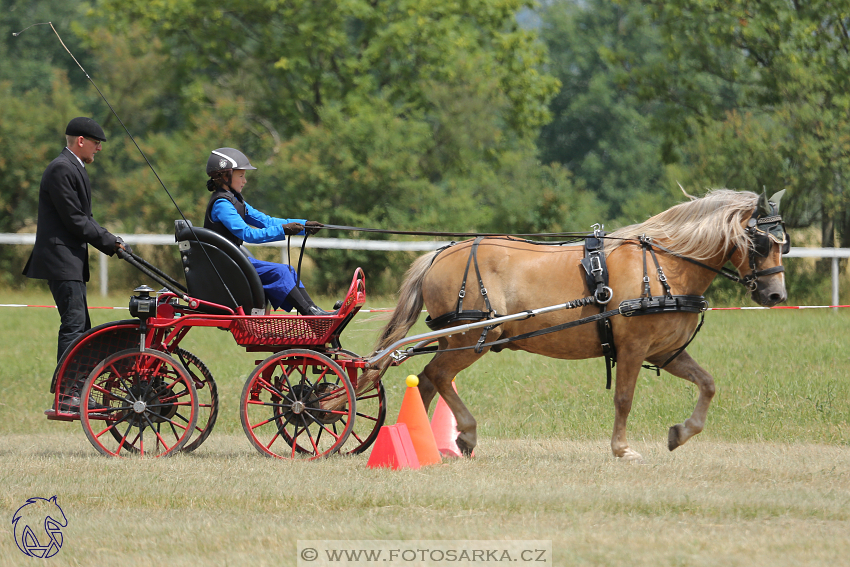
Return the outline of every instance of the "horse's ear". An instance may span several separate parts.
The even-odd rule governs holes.
[[[784,189],[779,191],[769,198],[769,200],[775,207],[778,213],[780,206],[780,202],[786,190]]]
[[[766,193],[763,189],[763,193],[759,196],[758,203],[758,210],[761,216],[768,216],[771,214],[771,210]]]
[[[55,495],[48,500],[54,504],[56,504],[57,495]]]

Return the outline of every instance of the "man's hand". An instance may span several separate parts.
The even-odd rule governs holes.
[[[296,235],[303,231],[305,227],[298,223],[289,223],[283,225],[284,235]]]
[[[306,234],[311,235],[316,234],[324,225],[317,221],[306,221]]]
[[[116,237],[117,239],[115,243],[115,249],[116,251],[120,249],[125,251],[129,253],[133,253],[131,247],[124,242],[120,237]]]

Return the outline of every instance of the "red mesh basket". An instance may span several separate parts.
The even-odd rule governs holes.
[[[236,317],[230,328],[236,342],[242,346],[277,345],[323,345],[330,341],[334,331],[341,321],[341,317],[265,316]]]
[[[328,316],[311,316],[289,315],[267,316],[238,316],[233,319],[230,330],[239,346],[265,346],[304,345],[308,346],[323,345],[330,343],[333,337],[341,331],[340,326],[365,303],[365,277],[361,269],[357,267],[348,292],[336,314]]]

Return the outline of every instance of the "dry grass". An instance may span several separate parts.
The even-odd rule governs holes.
[[[318,462],[280,461],[260,457],[242,436],[213,436],[196,454],[149,461],[105,459],[94,455],[81,434],[5,435],[0,441],[0,497],[9,515],[31,495],[57,496],[69,520],[64,548],[52,561],[60,565],[149,565],[167,560],[168,565],[295,565],[297,539],[552,539],[556,565],[842,565],[850,555],[850,451],[840,446],[695,442],[672,454],[656,443],[636,443],[648,464],[634,465],[617,462],[607,454],[607,441],[485,440],[473,460],[454,461],[416,471],[369,470],[364,457],[334,458]],[[22,559],[5,521],[0,529],[0,565],[20,565]]]
[[[615,462],[608,446],[613,411],[601,360],[566,362],[509,352],[488,356],[459,376],[458,387],[479,422],[478,457],[413,471],[368,470],[365,456],[312,462],[279,461],[260,457],[243,435],[236,410],[243,382],[258,356],[238,349],[228,334],[215,330],[193,330],[184,343],[211,368],[219,385],[222,411],[213,435],[195,454],[148,461],[100,458],[86,440],[78,423],[48,422],[41,413],[51,401],[47,389],[55,360],[56,313],[50,309],[6,309],[0,317],[0,493],[7,521],[0,522],[0,566],[26,564],[11,535],[11,515],[28,497],[56,495],[69,520],[64,548],[50,561],[56,565],[295,565],[297,539],[480,539],[552,540],[556,565],[741,565],[850,565],[850,335],[847,331],[849,312],[710,312],[704,329],[689,351],[717,378],[718,390],[705,432],[672,454],[665,449],[667,427],[689,416],[695,401],[695,387],[679,379],[642,372],[629,425],[633,447],[645,456],[644,465]],[[424,360],[413,360],[387,374],[390,422],[394,421],[403,391],[403,376],[420,371]],[[381,323],[358,320],[343,335],[345,347],[366,355]],[[5,293],[0,303],[47,304],[50,295]],[[126,317],[126,311],[92,311],[94,324]],[[104,305],[124,305],[125,297],[103,299]]]

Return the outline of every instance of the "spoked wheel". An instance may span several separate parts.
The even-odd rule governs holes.
[[[212,431],[216,421],[219,407],[218,402],[217,387],[212,374],[201,360],[194,354],[178,347],[174,353],[174,357],[179,361],[193,380],[196,389],[198,400],[198,417],[194,431],[188,443],[182,448],[182,452],[191,452],[200,446],[208,437]]]
[[[356,395],[356,419],[350,435],[344,446],[340,450],[341,454],[350,455],[359,454],[367,450],[374,442],[385,421],[387,404],[385,389],[379,380],[373,387],[361,394]],[[342,360],[346,358],[359,358],[356,354],[340,349],[338,360]]]
[[[129,349],[111,355],[96,366],[86,381],[81,394],[81,420],[84,433],[95,448],[104,455],[121,456],[129,454],[151,457],[160,457],[179,451],[188,441],[195,429],[198,413],[198,400],[194,382],[182,365],[170,356],[160,351]]]
[[[330,455],[338,451],[346,441],[353,427],[356,410],[355,393],[348,378],[336,362],[324,355],[310,350],[288,350],[272,355],[256,367],[246,382],[240,402],[240,417],[246,435],[257,450],[266,455],[281,458],[303,457],[313,459]]]

